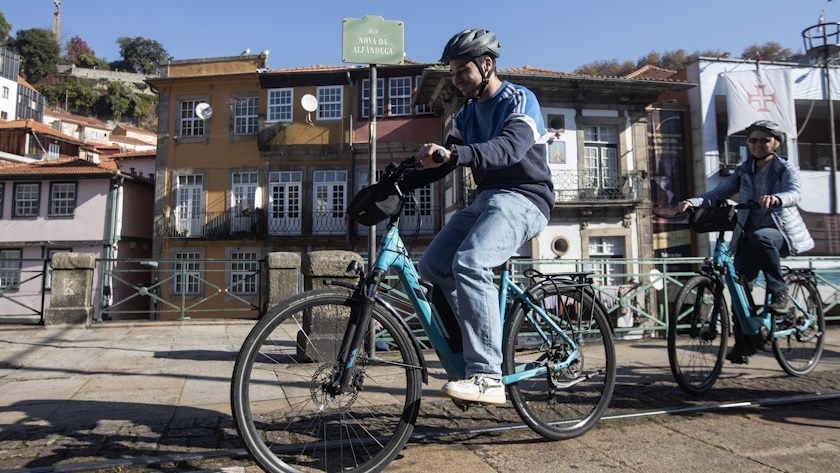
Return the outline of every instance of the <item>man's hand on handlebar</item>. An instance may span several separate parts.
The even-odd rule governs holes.
[[[427,143],[420,148],[414,156],[418,163],[416,169],[420,170],[435,168],[449,161],[450,153],[447,149],[439,145],[432,143]]]

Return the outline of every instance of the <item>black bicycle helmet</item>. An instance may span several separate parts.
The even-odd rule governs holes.
[[[488,55],[497,59],[500,55],[501,46],[494,33],[485,29],[467,29],[455,35],[449,40],[444,49],[440,62],[446,64],[451,60],[458,57],[465,57],[474,58],[484,55]]]
[[[745,129],[745,134],[748,136],[752,131],[759,130],[764,132],[773,137],[780,142],[784,142],[785,138],[785,134],[776,122],[768,120],[758,120]]]

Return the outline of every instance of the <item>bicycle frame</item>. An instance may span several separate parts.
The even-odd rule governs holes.
[[[795,333],[797,328],[776,329],[776,331],[770,314],[763,310],[759,312],[747,287],[738,279],[734,264],[734,260],[729,250],[729,246],[724,238],[724,232],[719,232],[713,256],[711,268],[706,271],[709,276],[718,281],[722,280],[732,296],[733,315],[737,320],[741,328],[749,335],[757,335],[762,333],[762,327],[766,332],[767,336],[774,339],[784,337]],[[794,298],[790,300],[797,311],[808,312]],[[770,302],[770,295],[768,292],[765,296],[765,308]],[[724,303],[722,298],[716,297],[715,303]],[[813,323],[809,318],[806,327],[810,327]]]
[[[360,327],[369,322],[370,310],[380,281],[389,270],[393,269],[406,290],[407,296],[418,317],[419,321],[447,374],[454,379],[461,379],[466,376],[464,359],[462,354],[454,352],[448,341],[451,337],[441,319],[438,311],[428,299],[421,285],[419,276],[399,233],[397,218],[390,222],[382,239],[376,260],[369,275],[365,276],[363,285],[364,295],[371,305],[361,315],[358,321]],[[549,369],[560,370],[569,367],[579,356],[577,344],[529,297],[527,292],[511,281],[509,265],[505,265],[502,271],[499,292],[500,315],[503,327],[508,298],[520,301],[528,306],[573,348],[571,355],[564,361],[556,363],[549,367],[542,363],[535,366],[518,366],[516,372],[503,377],[503,383],[510,384],[531,377],[545,375]],[[343,371],[350,372],[359,348],[346,348],[341,353],[350,353]],[[541,329],[538,334],[546,343],[551,344],[551,338]],[[351,347],[361,347],[361,340],[355,340]]]

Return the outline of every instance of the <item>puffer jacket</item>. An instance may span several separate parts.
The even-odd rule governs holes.
[[[771,167],[767,182],[769,186],[768,193],[781,199],[781,206],[771,210],[772,219],[786,241],[791,255],[797,255],[813,248],[814,242],[796,206],[801,201],[801,189],[798,173],[786,158],[774,154],[774,160],[770,163]],[[746,203],[750,200],[755,200],[753,180],[754,176],[752,158],[737,166],[734,173],[727,177],[715,188],[705,193],[686,200],[696,207],[709,207],[738,194],[738,203]],[[734,253],[743,235],[743,229],[748,219],[750,210],[739,210],[737,215],[738,223],[733,232],[730,248]]]

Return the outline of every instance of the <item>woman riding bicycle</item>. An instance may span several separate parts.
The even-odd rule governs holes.
[[[739,274],[744,276],[752,287],[760,271],[764,273],[767,291],[771,294],[771,303],[767,310],[777,314],[787,314],[789,310],[789,297],[781,267],[781,258],[802,253],[813,248],[814,243],[796,207],[801,199],[801,190],[798,173],[786,157],[774,153],[785,139],[785,135],[777,124],[768,120],[758,120],[746,129],[749,158],[737,166],[734,173],[727,177],[715,188],[710,191],[679,203],[678,208],[682,213],[691,207],[710,207],[737,194],[739,203],[757,202],[759,208],[740,210],[737,216],[738,223],[733,232],[730,248],[734,255],[734,265]],[[755,352],[754,348],[744,342],[736,326],[735,344],[726,357],[732,363],[747,363],[747,357]]]

